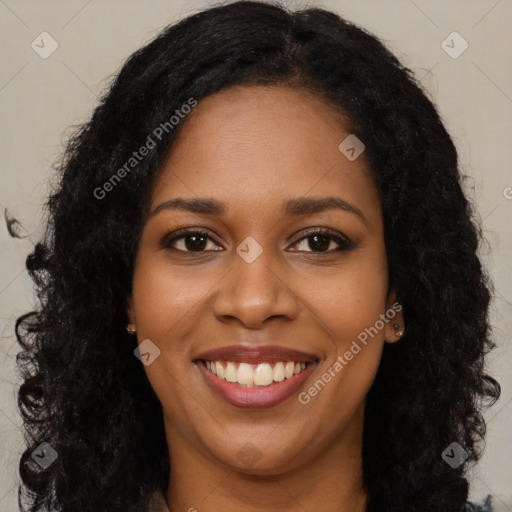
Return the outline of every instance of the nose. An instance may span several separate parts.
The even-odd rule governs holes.
[[[269,251],[263,251],[257,259],[249,263],[237,254],[234,257],[233,267],[221,281],[219,288],[213,299],[213,312],[217,319],[223,322],[228,322],[237,320],[249,329],[257,329],[261,327],[272,318],[281,317],[286,320],[292,320],[297,317],[298,309],[298,303],[296,295],[289,287],[283,272],[279,272],[279,267],[276,262],[272,263],[267,255]]]

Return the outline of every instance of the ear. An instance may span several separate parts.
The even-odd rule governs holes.
[[[384,332],[385,335],[384,340],[389,343],[394,343],[400,339],[404,334],[400,335],[400,332],[404,333],[405,331],[403,307],[398,299],[396,292],[392,289],[388,295],[386,302],[386,316],[388,320],[385,325]],[[394,329],[397,324],[398,328]]]
[[[136,328],[136,322],[135,311],[133,303],[133,299],[131,295],[126,297],[125,307],[128,320],[128,325],[126,326],[132,329],[133,330],[137,329]]]

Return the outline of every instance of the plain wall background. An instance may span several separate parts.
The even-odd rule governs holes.
[[[16,408],[17,375],[15,371],[15,356],[20,350],[13,333],[15,318],[35,306],[33,286],[24,269],[24,260],[42,233],[42,208],[49,190],[52,165],[60,154],[69,127],[88,119],[103,88],[130,54],[152,38],[165,26],[214,3],[205,1],[163,0],[67,0],[0,0],[0,42],[2,53],[0,72],[0,129],[1,173],[0,206],[20,221],[24,240],[9,237],[3,219],[0,225],[0,445],[1,452],[0,511],[17,512],[18,462],[23,446],[21,421]],[[502,384],[502,398],[491,408],[483,413],[489,426],[484,456],[471,474],[470,499],[479,501],[488,493],[494,494],[501,511],[512,511],[512,449],[510,437],[512,429],[512,353],[509,333],[512,328],[511,228],[512,200],[511,146],[512,140],[512,30],[512,0],[424,0],[300,1],[282,1],[292,7],[319,6],[331,9],[380,37],[416,75],[426,87],[459,151],[462,172],[468,176],[466,191],[477,205],[491,250],[482,255],[495,283],[496,293],[492,313],[497,348],[489,358],[488,372]],[[45,30],[58,42],[58,49],[47,59],[41,58],[31,47],[31,42]],[[457,58],[449,56],[440,44],[455,30],[468,42],[468,49]],[[455,50],[462,47],[455,39]]]

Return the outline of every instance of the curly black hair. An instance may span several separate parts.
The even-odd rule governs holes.
[[[153,491],[166,493],[171,471],[160,404],[134,351],[137,340],[126,333],[126,298],[131,291],[135,252],[149,203],[151,187],[176,136],[187,120],[174,127],[167,120],[183,105],[236,85],[282,85],[310,90],[350,118],[352,132],[364,142],[371,173],[382,204],[389,278],[403,305],[407,332],[398,343],[385,344],[377,375],[367,396],[363,437],[363,478],[368,498],[366,512],[459,512],[469,505],[467,469],[481,457],[486,427],[481,408],[495,403],[501,392],[499,383],[485,372],[485,355],[494,348],[488,314],[493,285],[477,254],[484,240],[475,209],[465,195],[455,147],[433,103],[413,75],[376,36],[331,12],[316,7],[293,11],[281,5],[251,1],[240,1],[203,10],[165,28],[156,38],[130,56],[101,99],[90,120],[76,129],[55,169],[59,177],[46,205],[48,217],[45,233],[25,262],[37,290],[37,309],[18,317],[15,334],[23,350],[16,357],[23,380],[18,393],[18,406],[24,422],[26,448],[20,460],[19,506],[23,510],[101,511],[122,512],[137,504],[146,511]],[[111,179],[146,141],[152,132],[167,122],[155,148],[117,181]],[[45,441],[59,454],[53,464],[43,470],[30,455]],[[440,455],[454,441],[469,454],[464,463],[454,469]],[[99,193],[109,181],[109,194]]]

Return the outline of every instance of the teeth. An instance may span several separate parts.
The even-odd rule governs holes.
[[[273,381],[273,371],[271,366],[267,363],[259,364],[254,372],[254,384],[260,386],[266,386],[270,385]]]
[[[233,383],[237,383],[242,386],[246,387],[263,386],[268,386],[275,382],[280,382],[300,373],[306,369],[307,364],[303,362],[285,362],[250,364],[242,362],[242,363],[214,361],[205,361],[207,369],[218,377]]]
[[[237,369],[234,363],[232,362],[228,362],[226,367],[225,378],[228,382],[237,382]]]
[[[284,364],[283,362],[279,362],[275,364],[273,371],[273,380],[277,382],[280,382],[284,380],[285,376],[285,369]]]
[[[225,370],[220,361],[215,361],[217,362],[211,362],[211,364],[215,366],[216,370],[216,374],[219,378],[224,379],[225,377]]]
[[[286,378],[290,378],[293,376],[294,372],[294,368],[295,366],[293,362],[287,362],[285,368],[285,376]]]
[[[216,374],[216,366],[215,362],[211,361],[206,361],[206,365],[209,370],[213,373]]]
[[[240,363],[238,368],[237,377],[237,383],[248,386],[252,386],[254,382],[254,372],[250,364],[244,363]]]

